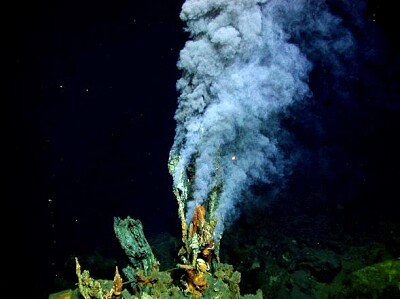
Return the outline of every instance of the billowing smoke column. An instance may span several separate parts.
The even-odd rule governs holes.
[[[187,220],[191,218],[196,204],[206,204],[214,190],[219,191],[217,205],[214,209],[218,223],[215,233],[220,236],[225,226],[238,216],[237,206],[243,198],[242,194],[257,184],[276,184],[283,179],[290,168],[288,155],[283,153],[281,146],[284,141],[280,119],[287,111],[288,107],[311,96],[307,81],[312,64],[296,44],[289,42],[290,35],[283,25],[288,25],[289,12],[298,19],[307,1],[228,0],[188,0],[183,4],[180,17],[186,24],[190,37],[181,51],[178,66],[183,76],[177,81],[177,88],[180,93],[175,119],[177,123],[175,140],[170,153],[170,161],[178,157],[178,161],[173,169],[174,188],[179,190],[187,178],[188,173],[192,173],[192,182],[187,194],[186,207]],[[313,28],[322,32],[324,28]]]

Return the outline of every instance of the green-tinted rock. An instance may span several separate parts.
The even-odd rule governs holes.
[[[353,272],[347,282],[348,288],[344,298],[369,298],[373,299],[384,298],[400,298],[400,259],[395,260],[389,260],[371,265]]]
[[[114,231],[121,245],[129,259],[131,264],[126,268],[122,270],[129,280],[136,278],[134,272],[138,269],[143,270],[144,274],[148,275],[154,268],[158,268],[159,263],[155,257],[149,244],[144,234],[141,221],[133,219],[128,216],[126,219],[121,219],[117,217],[114,218]]]

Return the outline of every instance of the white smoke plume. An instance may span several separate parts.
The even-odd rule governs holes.
[[[181,51],[177,65],[183,76],[177,81],[177,88],[180,93],[175,118],[177,123],[175,139],[170,155],[180,156],[181,160],[175,170],[174,181],[179,180],[179,174],[193,163],[195,171],[194,189],[187,204],[187,216],[192,215],[195,205],[205,203],[211,191],[218,183],[222,186],[221,195],[217,209],[218,223],[216,233],[221,234],[225,226],[239,216],[237,205],[241,202],[243,193],[256,184],[275,184],[282,180],[290,169],[288,162],[287,155],[283,153],[280,145],[284,143],[280,119],[289,106],[313,96],[306,81],[313,65],[307,57],[313,51],[304,54],[299,46],[289,40],[293,33],[289,31],[295,29],[300,32],[306,22],[300,23],[303,19],[312,18],[313,30],[324,34],[338,25],[338,20],[322,9],[321,1],[315,1],[314,5],[308,1],[228,0],[188,0],[183,4],[180,16],[185,23],[190,38]],[[325,46],[314,41],[316,47]],[[308,13],[311,7],[314,15]]]

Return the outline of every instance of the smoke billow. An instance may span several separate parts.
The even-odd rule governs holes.
[[[188,0],[183,4],[180,16],[185,23],[190,37],[181,51],[177,65],[183,76],[177,81],[177,88],[180,93],[175,118],[177,125],[174,143],[170,154],[181,157],[173,175],[175,183],[180,180],[180,173],[190,167],[195,168],[194,185],[187,207],[189,217],[193,212],[195,205],[204,203],[214,188],[220,186],[221,192],[216,212],[219,220],[216,234],[221,234],[224,227],[238,216],[237,206],[243,198],[242,194],[258,183],[278,187],[290,171],[292,155],[283,150],[283,145],[288,142],[280,119],[288,113],[288,108],[312,97],[308,79],[314,59],[321,57],[331,66],[331,70],[339,73],[336,56],[348,53],[352,45],[352,36],[341,27],[341,20],[329,13],[322,1],[226,0]],[[306,34],[312,34],[314,38],[308,38]]]

